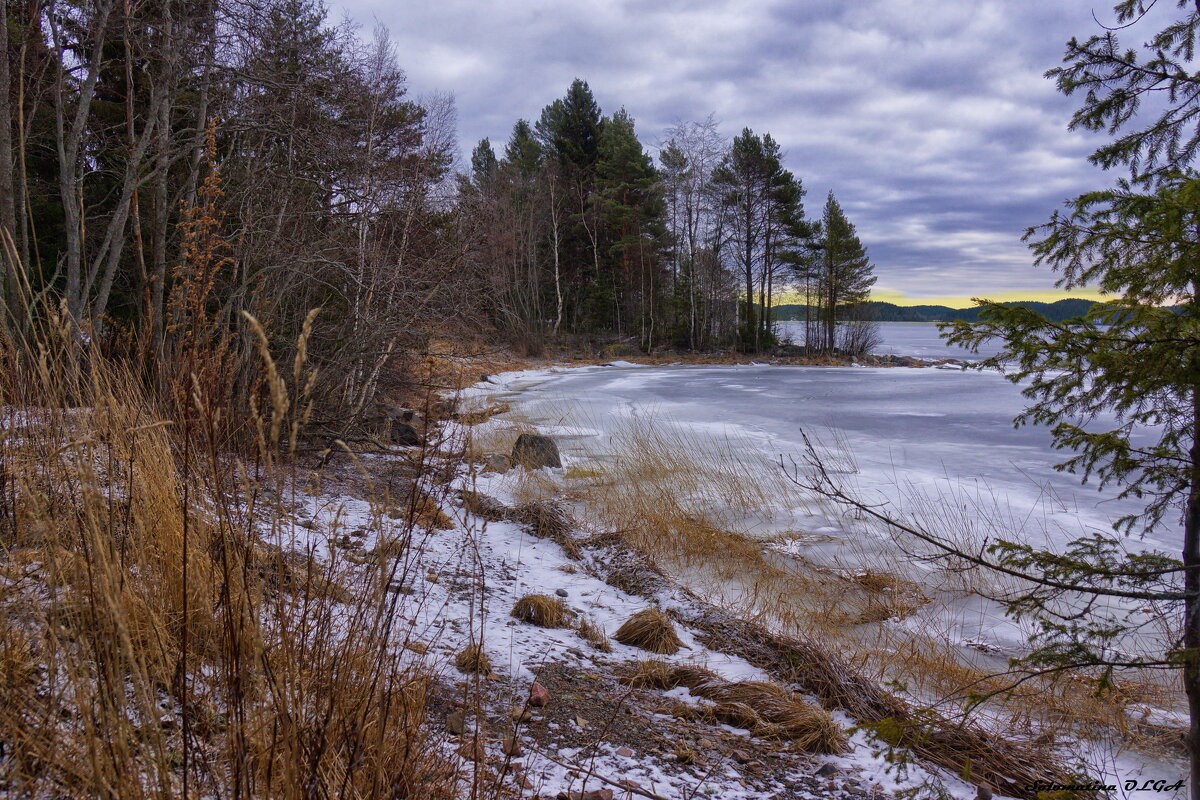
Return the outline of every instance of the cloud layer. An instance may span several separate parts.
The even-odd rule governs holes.
[[[915,298],[930,296],[1006,295],[1050,288],[1054,275],[1034,266],[1020,238],[1026,227],[1043,222],[1064,199],[1111,180],[1085,162],[1098,140],[1065,129],[1075,101],[1061,96],[1041,74],[1059,63],[1066,40],[1098,31],[1091,12],[1107,6],[1078,0],[984,0],[936,4],[921,0],[783,0],[517,0],[511,3],[455,0],[398,4],[381,0],[341,0],[331,8],[369,27],[377,20],[389,28],[414,93],[444,89],[457,97],[460,143],[465,152],[484,135],[501,147],[518,116],[533,119],[578,76],[588,81],[606,113],[624,105],[635,118],[642,141],[653,146],[671,123],[716,115],[730,138],[744,127],[773,134],[787,152],[787,165],[807,186],[810,213],[818,213],[827,189],[837,194],[876,263],[880,286]]]

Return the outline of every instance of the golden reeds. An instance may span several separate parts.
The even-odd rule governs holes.
[[[676,632],[670,618],[657,609],[647,609],[633,614],[613,635],[618,642],[655,653],[669,655],[678,652],[683,645]]]
[[[559,598],[536,594],[530,594],[522,597],[515,603],[510,615],[524,622],[547,628],[563,628],[569,626],[571,613],[564,601]]]
[[[458,652],[455,658],[455,666],[461,672],[470,674],[475,673],[486,674],[491,671],[491,663],[490,659],[480,644],[471,643]]]

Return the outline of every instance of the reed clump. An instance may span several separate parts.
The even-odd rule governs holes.
[[[607,653],[612,651],[611,643],[603,628],[597,623],[585,616],[580,619],[577,627],[577,631],[580,637],[596,650]]]
[[[658,654],[671,655],[677,653],[684,645],[679,637],[670,618],[660,611],[652,608],[638,612],[628,619],[615,633],[614,637],[618,642]]]
[[[491,660],[480,644],[476,643],[471,643],[458,652],[455,658],[455,666],[460,672],[468,674],[488,674],[491,670]]]
[[[625,671],[626,681],[632,688],[648,688],[666,690],[684,686],[694,695],[714,702],[706,711],[715,720],[748,730],[756,736],[786,740],[796,749],[804,752],[837,754],[846,751],[849,745],[845,734],[825,710],[806,701],[783,686],[766,682],[729,682],[708,669],[694,665],[672,665],[658,659],[648,659]]]
[[[530,594],[522,597],[514,604],[511,615],[518,620],[546,628],[562,628],[569,627],[572,613],[562,599],[539,594]]]

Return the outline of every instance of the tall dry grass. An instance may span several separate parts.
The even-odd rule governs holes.
[[[456,779],[424,722],[428,671],[399,655],[405,633],[396,629],[402,596],[385,591],[403,559],[390,559],[367,571],[319,551],[294,551],[291,509],[305,475],[294,454],[311,375],[302,358],[277,369],[262,338],[258,348],[264,380],[249,418],[237,421],[206,379],[220,373],[197,362],[163,400],[144,387],[128,364],[104,357],[55,309],[44,309],[26,332],[0,336],[0,790],[21,797],[177,798],[450,797]],[[410,542],[417,524],[415,513],[391,523],[381,511],[391,498],[382,498],[373,522],[382,540]],[[249,431],[249,444],[236,456],[229,447],[231,431]]]

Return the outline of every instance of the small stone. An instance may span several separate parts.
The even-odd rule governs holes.
[[[519,740],[512,738],[505,738],[502,744],[502,751],[506,756],[513,757],[518,757],[524,754]]]
[[[550,702],[550,695],[548,690],[539,683],[535,682],[530,686],[529,705],[535,707],[544,707]]]
[[[447,718],[447,729],[450,733],[462,736],[465,732],[466,727],[463,712],[457,711],[450,714]]]
[[[587,722],[581,715],[575,715],[574,720],[575,724],[581,728],[587,727]]]
[[[831,763],[826,763],[819,768],[816,772],[815,775],[819,777],[831,777],[837,775],[840,771],[837,766]]]
[[[555,591],[557,595],[564,598],[569,596],[569,592],[564,589],[560,588]]]
[[[713,741],[706,738],[702,738],[697,741],[697,745],[701,748],[710,749],[716,746]]]
[[[635,754],[630,748],[623,746],[617,748],[616,753],[618,756],[627,757],[631,757]]]

